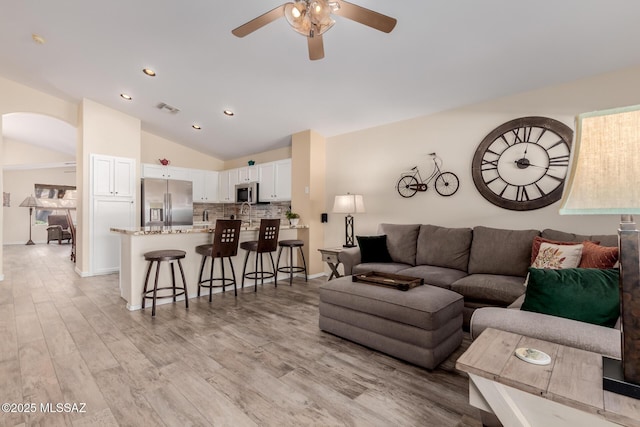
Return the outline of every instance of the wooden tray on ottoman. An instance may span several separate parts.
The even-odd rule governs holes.
[[[353,282],[361,282],[374,285],[392,288],[397,290],[406,291],[410,289],[424,284],[424,279],[414,277],[374,271],[370,271],[362,274],[355,274],[351,277]]]

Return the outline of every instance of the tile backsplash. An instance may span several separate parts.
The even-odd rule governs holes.
[[[262,218],[280,218],[282,222],[288,224],[288,221],[285,214],[290,207],[290,201],[283,202],[272,202],[268,204],[253,204],[249,210],[245,204],[244,210],[242,204],[230,203],[213,203],[209,204],[203,203],[194,203],[194,223],[204,221],[204,210],[208,211],[208,222],[214,222],[218,219],[230,219],[232,215],[236,218],[245,221],[249,221],[250,215],[254,222],[258,222]]]

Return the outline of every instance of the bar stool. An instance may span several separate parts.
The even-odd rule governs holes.
[[[264,284],[264,279],[267,278],[275,277],[276,268],[275,267],[272,253],[276,251],[280,224],[280,219],[262,219],[260,222],[259,236],[257,241],[249,241],[240,243],[240,247],[246,251],[242,274],[243,280],[242,287],[244,287],[244,278],[254,279],[255,288],[254,291],[257,292],[257,282],[259,277],[261,280],[261,284]],[[253,272],[245,273],[248,259],[251,252],[256,252],[255,261],[255,267]],[[272,267],[272,272],[265,271],[263,263],[263,255],[268,252]],[[258,268],[258,258],[260,261],[260,271]]]
[[[202,256],[198,284],[198,296],[200,296],[202,287],[209,288],[209,302],[212,302],[212,289],[215,287],[221,287],[224,293],[226,286],[233,284],[235,296],[237,296],[236,278],[233,263],[230,257],[237,256],[240,231],[242,220],[226,220],[220,219],[216,220],[213,240],[213,244],[200,245],[196,247],[196,252]],[[216,257],[220,259],[221,267],[221,278],[215,278],[213,274],[215,261]],[[208,279],[203,279],[203,274],[207,258],[211,258],[210,274]],[[231,268],[232,278],[225,277],[225,257]]]
[[[142,308],[145,308],[146,299],[152,299],[152,316],[155,316],[157,298],[164,298],[173,297],[173,301],[176,302],[176,297],[185,294],[185,305],[188,309],[188,296],[186,282],[183,269],[180,260],[185,258],[187,252],[180,250],[176,250],[170,249],[168,250],[159,250],[148,252],[144,254],[145,260],[149,261],[148,267],[146,275],[142,301]],[[172,287],[158,287],[160,265],[162,261],[166,261],[170,262],[172,278]],[[174,261],[177,261],[181,274],[183,287],[177,287],[175,277]],[[153,264],[156,261],[156,267],[155,280],[153,289],[148,290],[148,282]],[[157,292],[163,290],[171,289],[172,293],[168,295],[157,296]]]
[[[292,287],[293,273],[304,272],[305,278],[305,282],[307,282],[307,271],[306,262],[303,251],[304,242],[302,240],[292,239],[290,240],[281,240],[278,244],[280,248],[278,254],[276,266],[276,270],[279,272],[289,273],[289,279],[290,285]],[[283,248],[289,248],[289,265],[281,267],[279,266],[280,258]],[[303,266],[293,266],[293,256],[294,248],[298,248],[303,262]]]

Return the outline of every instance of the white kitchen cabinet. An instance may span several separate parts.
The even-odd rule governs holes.
[[[260,186],[259,191],[261,201],[282,201],[291,200],[291,186],[292,182],[291,175],[291,159],[284,160],[266,163],[259,166],[260,174]]]
[[[191,175],[193,170],[188,168],[175,167],[152,164],[142,164],[141,178],[151,178],[170,179],[191,181],[192,179]]]
[[[255,182],[259,181],[259,166],[246,166],[238,169],[238,183],[251,182]]]
[[[91,275],[106,274],[118,271],[120,266],[120,236],[110,231],[111,227],[135,227],[135,213],[136,209],[135,198],[136,179],[135,175],[136,167],[135,159],[92,154],[90,164],[90,174],[91,184],[89,212],[89,267]]]
[[[220,171],[218,176],[219,182],[218,201],[224,203],[235,203],[235,186],[238,182],[238,169],[231,169],[224,171]]]
[[[168,179],[179,180],[192,181],[191,175],[193,170],[188,168],[174,167],[169,166],[168,171]]]
[[[193,183],[193,203],[215,203],[218,201],[219,173],[215,171],[199,170],[191,170],[191,176]]]
[[[135,197],[135,159],[93,154],[91,156],[91,163],[92,171],[91,175],[92,183],[92,196],[123,197]]]
[[[120,228],[135,227],[135,204],[133,199],[105,197],[96,197],[92,199],[90,226],[90,265],[91,275],[109,274],[120,270],[120,235],[110,231],[111,227]]]
[[[168,166],[149,164],[142,164],[141,177],[144,178],[153,178],[166,179],[168,172]]]

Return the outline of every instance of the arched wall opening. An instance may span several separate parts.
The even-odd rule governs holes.
[[[76,162],[77,130],[75,126],[61,119],[44,114],[27,112],[4,113],[1,118],[3,211],[2,245],[17,244],[25,244],[28,240],[31,231],[31,239],[37,244],[47,244],[47,223],[36,223],[37,210],[30,217],[28,208],[20,207],[21,202],[27,197],[34,194],[36,184],[66,187],[76,186]]]

